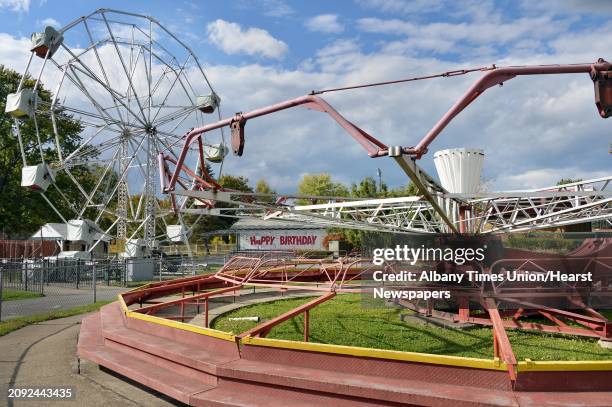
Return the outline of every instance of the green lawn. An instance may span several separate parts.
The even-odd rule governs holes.
[[[401,322],[398,315],[406,310],[383,307],[373,307],[363,304],[359,294],[344,294],[320,305],[310,311],[310,341],[315,342],[395,350],[483,358],[491,358],[493,354],[493,344],[491,328],[476,328],[462,331]],[[594,339],[512,330],[507,331],[518,361],[527,358],[534,360],[593,360],[612,359],[612,351],[601,348]],[[240,333],[255,326],[255,322],[243,321],[228,321],[229,317],[259,316],[263,320],[268,320],[302,304],[311,300],[311,298],[299,298],[276,301],[244,307],[227,313],[213,321],[212,328],[235,333]],[[272,329],[268,337],[278,339],[303,340],[303,321],[301,315]]]
[[[2,301],[9,301],[16,300],[33,298],[37,298],[43,296],[43,295],[39,293],[20,290],[5,288],[2,291]]]
[[[113,301],[100,301],[98,302],[65,310],[55,311],[24,317],[20,317],[8,320],[0,323],[0,336],[2,336],[31,324],[35,324],[44,321],[62,318],[84,313],[92,312],[97,310],[102,306]]]

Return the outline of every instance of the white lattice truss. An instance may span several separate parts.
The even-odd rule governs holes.
[[[431,195],[457,230],[474,233],[498,233],[510,231],[524,231],[597,221],[604,221],[612,225],[612,176],[534,190],[486,193],[474,195],[452,194],[445,191],[431,191]],[[422,196],[355,200],[345,198],[282,196],[274,196],[236,192],[220,192],[176,190],[176,194],[234,204],[231,208],[185,209],[186,213],[205,214],[243,218],[256,218],[268,220],[287,220],[329,227],[341,227],[365,230],[411,233],[432,233],[447,232],[451,230],[434,206]],[[306,200],[325,203],[297,204]]]

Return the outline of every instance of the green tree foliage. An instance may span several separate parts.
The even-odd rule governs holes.
[[[21,76],[16,72],[0,65],[0,130],[0,206],[0,230],[10,237],[24,237],[30,235],[41,225],[47,222],[57,222],[62,221],[38,193],[30,191],[20,186],[22,163],[22,157],[17,140],[12,131],[14,120],[10,115],[4,114],[7,94],[16,92]],[[22,120],[20,127],[28,166],[42,162],[41,153],[47,162],[56,161],[55,137],[50,116],[43,114],[37,115],[40,139],[39,145],[36,135],[34,121],[30,119]],[[75,216],[74,207],[76,202],[82,202],[83,197],[74,184],[62,170],[56,175],[56,185],[67,197],[71,204],[65,201],[54,187],[50,187],[46,194],[67,220]],[[82,127],[79,121],[59,108],[56,112],[56,122],[58,127],[59,143],[65,155],[75,150],[81,142]],[[71,169],[72,174],[78,179],[86,190],[92,189],[98,178],[96,172],[102,169],[77,166]],[[39,84],[39,101],[50,102],[52,97],[51,93]],[[26,77],[24,87],[33,87],[34,80]],[[95,149],[89,149],[87,152],[90,157],[97,155]],[[38,110],[45,110],[45,104],[40,104]]]
[[[379,189],[374,177],[366,177],[357,184],[353,183],[351,186],[351,196],[358,198],[371,198],[394,197],[399,197],[419,195],[418,188],[411,182],[405,186],[401,186],[389,190],[384,182]],[[332,232],[342,235],[347,242],[353,247],[362,247],[375,239],[380,239],[381,232],[372,232],[353,229],[331,229]]]
[[[340,197],[349,196],[349,190],[345,185],[339,182],[333,182],[330,173],[322,173],[320,174],[305,174],[298,186],[298,194],[302,195],[321,196],[333,196]]]
[[[351,196],[355,197],[364,198],[372,198],[377,197],[382,195],[382,191],[379,190],[375,180],[373,177],[366,177],[361,181],[357,184],[353,183],[351,186]],[[384,187],[386,191],[386,184]]]
[[[255,192],[263,194],[276,194],[276,193],[267,183],[264,179],[260,179],[257,183],[255,188]]]
[[[235,176],[227,174],[221,176],[219,180],[219,184],[225,188],[236,190],[244,192],[253,192],[253,188],[248,184],[248,179],[242,176]]]
[[[255,193],[266,194],[275,195],[276,191],[272,189],[269,185],[264,179],[260,179],[257,183],[255,189]],[[272,196],[268,197],[264,196],[258,198],[259,200],[263,202],[270,203],[274,202],[275,198]]]
[[[574,183],[583,181],[584,180],[579,178],[575,179],[567,178],[563,178],[559,180],[556,185],[560,185]]]
[[[185,219],[188,224],[193,224],[193,229],[192,231],[191,242],[201,241],[203,235],[211,231],[229,229],[230,227],[235,221],[234,219],[225,217],[211,216],[185,215]],[[254,192],[252,187],[249,185],[249,181],[246,177],[227,174],[220,176],[218,181],[221,186],[230,189],[245,192]],[[232,204],[217,202],[215,206],[218,208],[227,208]]]

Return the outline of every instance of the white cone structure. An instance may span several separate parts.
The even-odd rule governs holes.
[[[468,194],[475,193],[479,191],[482,170],[484,159],[484,153],[482,149],[464,148],[457,148],[438,151],[434,155],[434,163],[442,186],[451,193],[459,193]]]

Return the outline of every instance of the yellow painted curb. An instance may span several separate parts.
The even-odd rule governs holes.
[[[142,320],[160,325],[196,333],[229,341],[235,342],[235,336],[225,332],[213,329],[195,326],[193,325],[149,315],[129,311],[126,313],[126,317]]]
[[[129,310],[123,298],[122,294],[118,294],[118,301],[123,312],[127,314],[128,311],[129,313]]]
[[[235,335],[225,332],[209,328],[200,327],[193,325],[149,315],[134,312],[129,310],[126,305],[121,294],[119,294],[118,299],[120,306],[127,317],[142,320],[160,325],[182,330],[196,333],[233,342],[237,341]]]
[[[244,337],[241,342],[246,345],[250,345],[288,349],[337,354],[348,355],[381,359],[386,359],[422,363],[454,366],[483,369],[504,371],[508,370],[506,364],[498,359],[485,359],[418,353],[347,346],[304,342],[254,337]]]
[[[612,371],[612,360],[590,361],[534,361],[526,360],[518,363],[517,368],[519,372],[538,371]]]

